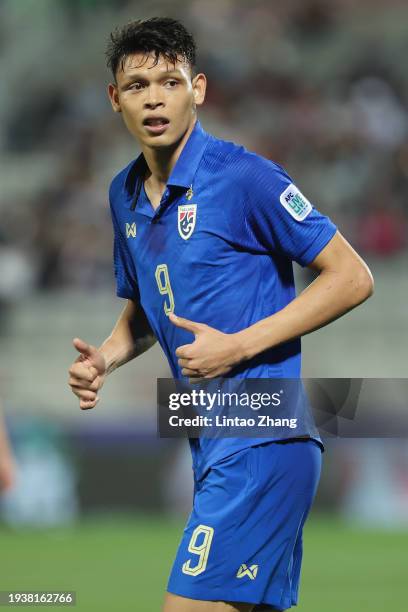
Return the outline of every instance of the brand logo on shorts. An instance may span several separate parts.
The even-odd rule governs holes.
[[[135,238],[136,236],[136,223],[134,222],[132,223],[126,223],[125,230],[126,228],[126,237],[129,238]]]
[[[251,580],[255,579],[257,575],[259,566],[254,564],[249,567],[248,568],[246,564],[241,564],[241,565],[236,575],[237,578],[243,578],[244,576],[248,576]]]
[[[286,210],[290,213],[292,217],[298,221],[302,221],[309,215],[312,210],[312,205],[294,184],[290,184],[284,192],[280,196],[280,201]]]
[[[189,239],[192,234],[194,230],[196,221],[197,213],[197,204],[178,205],[178,230],[181,237],[185,240]]]

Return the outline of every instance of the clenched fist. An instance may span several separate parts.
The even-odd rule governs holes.
[[[73,339],[74,346],[80,354],[72,365],[69,370],[69,384],[73,392],[80,400],[80,408],[84,410],[94,408],[99,400],[97,393],[103,385],[106,374],[106,363],[103,354],[95,347],[78,338]]]

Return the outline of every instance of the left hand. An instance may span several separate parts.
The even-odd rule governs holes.
[[[244,359],[242,350],[237,334],[227,334],[219,331],[205,324],[194,322],[170,313],[169,318],[173,324],[194,334],[195,338],[194,342],[178,347],[176,353],[182,374],[191,378],[212,378],[225,375],[236,365]]]

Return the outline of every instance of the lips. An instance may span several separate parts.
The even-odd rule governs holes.
[[[148,132],[154,134],[160,134],[164,132],[167,128],[169,124],[169,120],[165,117],[157,116],[150,116],[143,119],[143,124]]]

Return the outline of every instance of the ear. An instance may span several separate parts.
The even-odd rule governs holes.
[[[119,100],[118,89],[116,84],[110,83],[108,86],[108,95],[114,112],[120,113],[121,109]]]
[[[199,73],[193,78],[192,82],[194,102],[197,106],[203,104],[205,97],[207,81],[206,77],[203,73]]]

